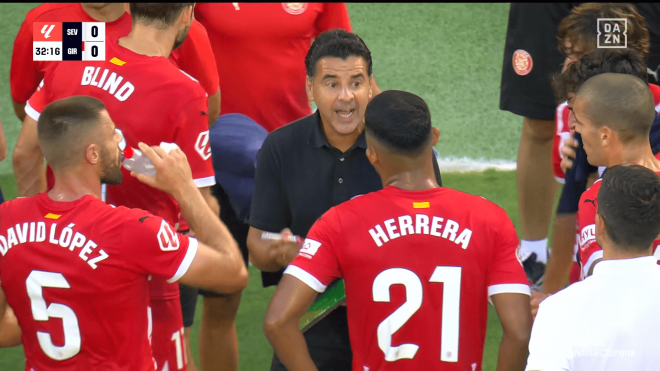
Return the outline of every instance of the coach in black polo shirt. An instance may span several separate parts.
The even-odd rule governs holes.
[[[270,133],[259,152],[249,224],[248,245],[251,263],[261,270],[264,287],[278,284],[284,269],[298,253],[300,244],[281,241],[261,240],[262,232],[281,232],[286,235],[293,234],[304,238],[316,219],[331,208],[356,196],[382,189],[382,181],[365,155],[364,114],[368,103],[372,96],[372,63],[370,51],[358,35],[341,30],[332,30],[321,34],[313,43],[306,57],[307,93],[310,100],[314,100],[318,109],[313,114]],[[352,360],[345,307],[339,307],[304,334],[311,357],[320,371],[337,370],[350,370]],[[275,355],[270,370],[287,370]],[[435,161],[437,181],[441,184],[439,170]]]

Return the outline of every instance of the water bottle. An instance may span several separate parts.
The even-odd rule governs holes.
[[[149,176],[156,176],[156,171],[152,162],[139,150],[131,147],[127,147],[123,154],[122,164],[125,169]],[[160,142],[160,147],[168,153],[172,150],[179,147],[173,143]]]
[[[156,173],[155,167],[154,167],[152,162],[139,150],[131,147],[127,147],[123,154],[123,159],[122,164],[125,169],[141,174],[150,176],[154,176]]]

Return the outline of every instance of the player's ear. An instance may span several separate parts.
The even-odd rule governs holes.
[[[94,165],[98,164],[100,161],[100,147],[96,144],[91,144],[86,147],[85,156],[86,160],[89,164]]]
[[[373,167],[378,161],[378,157],[376,152],[373,146],[368,146],[368,148],[366,150],[366,155],[369,161],[372,165]]]
[[[130,3],[124,3],[124,8],[126,12],[130,15],[131,14],[130,9]]]
[[[439,139],[440,135],[440,131],[438,128],[434,127],[433,126],[431,130],[432,134],[432,144],[434,147],[437,143]]]
[[[188,7],[184,8],[180,16],[182,17],[181,19],[183,23],[186,27],[190,25],[192,23],[194,6],[186,6]]]
[[[597,242],[602,248],[603,244],[603,240],[606,236],[605,224],[603,219],[599,213],[596,213],[595,220],[595,233]]]
[[[308,99],[308,101],[312,102],[314,101],[313,90],[312,91],[313,85],[312,87],[313,83],[312,78],[311,78],[308,76],[306,76],[306,82],[305,87],[306,85],[306,91]]]
[[[599,134],[602,144],[604,147],[612,144],[612,140],[616,134],[615,132],[608,127],[604,126],[598,129]]]

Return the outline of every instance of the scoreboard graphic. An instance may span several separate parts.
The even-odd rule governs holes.
[[[105,60],[105,22],[33,22],[33,61],[100,61]]]

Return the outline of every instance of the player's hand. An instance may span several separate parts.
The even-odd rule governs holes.
[[[131,176],[135,177],[140,181],[154,188],[164,191],[171,195],[175,196],[183,191],[188,187],[196,188],[193,181],[191,168],[184,153],[178,148],[172,150],[167,152],[159,146],[149,146],[144,143],[140,142],[138,146],[145,156],[151,160],[156,171],[156,176],[150,176],[131,172]]]
[[[271,241],[270,245],[272,250],[274,251],[277,262],[283,268],[289,265],[298,254],[299,251],[302,246],[304,241],[300,238],[297,239],[297,242],[292,242],[287,239],[293,235],[290,229],[286,228],[281,231],[282,239],[278,240]]]
[[[564,141],[561,149],[560,150],[562,157],[560,166],[564,172],[573,167],[573,162],[575,158],[576,154],[576,150],[578,147],[578,141],[571,136]]]
[[[531,294],[531,307],[532,317],[535,318],[538,312],[538,309],[541,302],[551,295],[552,294],[546,294],[532,289]]]

